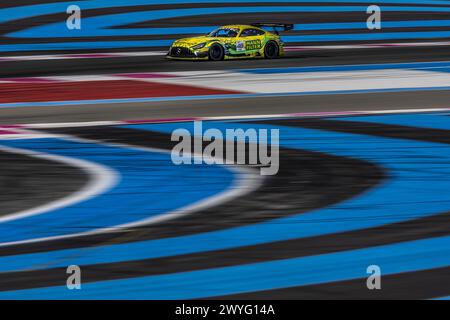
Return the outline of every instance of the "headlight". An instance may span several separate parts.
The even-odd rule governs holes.
[[[206,43],[200,43],[200,44],[193,46],[192,49],[197,50],[202,48],[205,47]]]

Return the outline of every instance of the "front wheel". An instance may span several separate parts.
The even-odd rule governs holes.
[[[277,44],[273,41],[269,41],[266,45],[264,49],[264,57],[267,59],[273,59],[278,57],[279,55],[279,48]]]
[[[220,61],[224,59],[225,51],[224,53],[224,48],[219,44],[214,44],[210,47],[209,52],[209,59],[213,61]]]

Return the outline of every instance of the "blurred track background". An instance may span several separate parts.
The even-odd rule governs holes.
[[[450,296],[449,214],[450,140],[450,1],[419,0],[345,1],[175,1],[129,0],[65,2],[25,0],[0,4],[0,189],[0,298],[23,299],[47,298],[166,299],[217,298],[315,299],[444,298]],[[280,129],[280,171],[277,176],[262,178],[252,166],[174,166],[170,159],[170,133],[177,128],[192,130],[192,120],[204,120],[204,128]],[[285,59],[228,61],[215,63],[164,61],[164,54],[173,39],[206,33],[220,24],[262,22],[295,23],[295,31],[281,35],[289,48]],[[74,264],[82,267],[82,290],[69,291],[65,286],[67,266]],[[382,291],[366,289],[367,266],[380,265],[382,272]],[[82,8],[82,30],[66,29],[67,6],[75,4]],[[368,30],[366,8],[375,3],[382,9],[382,30]]]

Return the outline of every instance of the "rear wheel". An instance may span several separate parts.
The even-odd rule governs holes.
[[[278,57],[279,55],[279,48],[277,44],[273,41],[269,41],[266,45],[264,49],[264,57],[267,59],[273,59]]]
[[[223,47],[219,44],[214,44],[210,47],[209,52],[209,59],[213,61],[220,61],[224,59],[225,52]]]

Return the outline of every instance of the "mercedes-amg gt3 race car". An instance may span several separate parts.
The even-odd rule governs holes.
[[[221,27],[204,36],[181,39],[174,42],[170,48],[167,57],[168,59],[191,60],[207,60],[218,61],[228,59],[251,58],[264,58],[271,59],[284,56],[284,44],[281,39],[279,33],[280,29],[284,31],[288,31],[293,29],[293,24],[265,24],[264,23],[251,25],[230,25]],[[273,32],[265,31],[263,27],[273,28]]]

